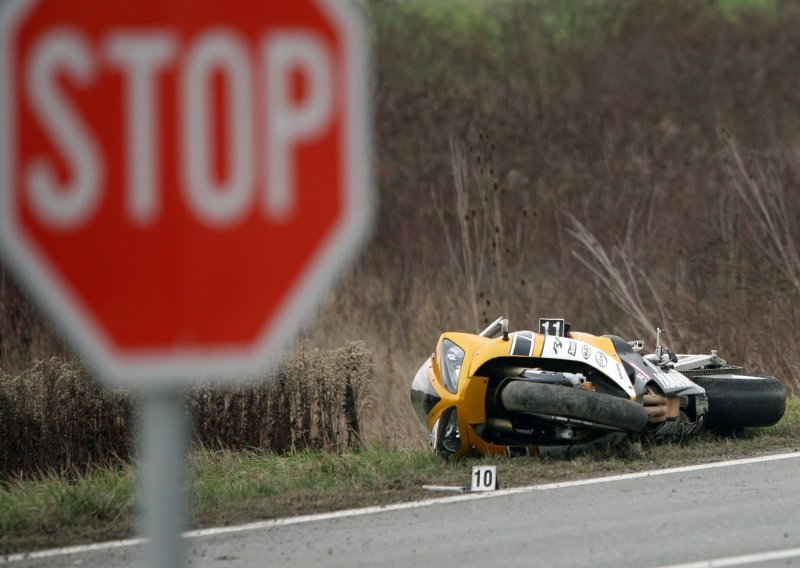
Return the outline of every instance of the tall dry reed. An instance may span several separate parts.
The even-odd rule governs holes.
[[[244,386],[196,388],[189,392],[186,404],[192,418],[194,442],[208,447],[232,449],[257,448],[279,452],[307,448],[336,451],[360,446],[362,439],[362,415],[371,371],[370,354],[361,343],[353,343],[332,351],[304,348],[287,356],[277,370],[264,380]],[[134,447],[131,413],[136,400],[131,394],[102,388],[76,361],[64,363],[55,358],[38,361],[19,375],[0,375],[0,477],[30,474],[51,469],[59,471],[84,471],[90,464],[111,463],[130,458]]]

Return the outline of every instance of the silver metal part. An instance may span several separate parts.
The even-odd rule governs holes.
[[[630,345],[632,349],[635,353],[639,353],[643,351],[644,347],[644,341],[640,339],[636,339],[638,340],[629,341],[628,344]]]
[[[663,348],[661,344],[661,334],[667,331],[657,328],[657,336],[656,345],[654,353],[660,360],[663,354]]]
[[[478,335],[482,337],[493,337],[503,330],[503,323],[505,320],[505,329],[508,330],[508,321],[503,317],[505,316],[500,316],[482,331]]]
[[[725,360],[718,357],[716,351],[712,351],[710,355],[692,354],[677,354],[678,361],[673,368],[679,372],[697,369],[711,365],[725,366],[727,364]]]
[[[581,387],[585,384],[587,379],[583,374],[566,372],[555,372],[538,369],[527,369],[521,373],[521,377],[531,381],[552,384],[557,384],[574,387]]]
[[[429,491],[450,492],[462,493],[466,493],[468,489],[466,486],[451,486],[429,485],[423,485],[422,488]]]

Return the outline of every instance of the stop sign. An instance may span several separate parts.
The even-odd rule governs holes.
[[[5,259],[87,358],[112,380],[166,385],[260,371],[284,346],[364,238],[370,218],[364,49],[366,40],[358,16],[338,0],[295,0],[284,2],[205,0],[3,0],[0,17],[0,246]]]

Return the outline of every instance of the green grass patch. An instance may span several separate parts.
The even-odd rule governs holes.
[[[537,32],[558,45],[574,45],[592,41],[599,28],[615,34],[621,23],[632,10],[650,10],[649,14],[654,17],[673,10],[680,10],[683,6],[678,3],[631,0],[510,0],[503,2],[489,0],[407,0],[401,3],[372,2],[371,17],[380,19],[383,25],[387,19],[417,17],[430,24],[433,28],[443,30],[451,41],[469,43],[479,37],[495,56],[515,47],[514,43],[508,41],[508,31],[520,17],[539,24]],[[722,17],[736,21],[752,16],[774,18],[780,16],[781,0],[715,0],[693,8],[711,17]]]
[[[510,487],[745,457],[797,449],[800,432],[800,400],[791,397],[783,420],[776,426],[723,437],[708,433],[682,443],[654,445],[627,444],[623,447],[567,459],[543,458],[483,458],[460,461],[443,461],[425,450],[373,449],[341,453],[299,451],[283,455],[252,451],[213,451],[201,448],[192,454],[191,469],[192,527],[214,526],[318,512],[420,499],[441,495],[424,490],[422,485],[468,486],[472,465],[497,464],[501,486]],[[137,483],[131,466],[97,469],[69,479],[51,473],[34,480],[12,480],[0,484],[0,554],[131,536],[135,525]]]
[[[112,538],[131,533],[135,510],[136,484],[130,467],[99,467],[70,478],[51,472],[43,474],[37,480],[16,480],[0,482],[0,554]]]

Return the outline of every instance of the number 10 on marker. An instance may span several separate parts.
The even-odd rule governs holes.
[[[474,466],[472,472],[472,476],[471,491],[492,491],[497,489],[497,483],[496,466],[492,465],[493,466]]]

